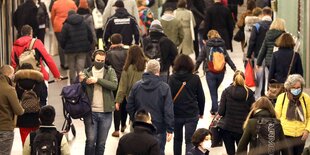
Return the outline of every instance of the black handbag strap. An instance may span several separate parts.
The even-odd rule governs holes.
[[[294,60],[295,56],[295,52],[293,50],[293,53],[292,60],[291,60],[288,72],[286,79],[287,79],[290,74]]]

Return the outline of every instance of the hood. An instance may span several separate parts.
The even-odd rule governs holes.
[[[223,39],[219,38],[211,38],[213,39],[209,39],[207,42],[207,46],[212,47],[216,47],[225,46],[225,43]]]
[[[141,132],[145,131],[151,133],[151,134],[155,134],[156,132],[156,127],[153,125],[148,123],[137,121],[136,120],[133,124],[134,131],[137,132]]]
[[[15,80],[15,82],[22,79],[30,79],[38,81],[42,81],[44,80],[43,78],[43,74],[41,72],[31,69],[21,69],[23,70],[18,70],[15,74],[14,82]]]
[[[82,16],[78,14],[72,14],[69,16],[68,17],[65,22],[66,22],[72,25],[76,25],[82,23],[83,21],[83,16]]]
[[[254,118],[263,117],[273,117],[269,111],[264,109],[258,109],[254,114],[253,118],[254,116]]]
[[[228,92],[233,99],[239,101],[245,101],[247,96],[247,93],[244,87],[242,86],[230,86],[229,90],[230,89]],[[249,92],[248,95],[249,97]]]
[[[268,30],[272,22],[273,21],[265,20],[261,20],[259,23],[262,28],[263,26],[263,28]]]
[[[78,8],[77,13],[78,14],[82,15],[91,14],[90,9],[80,8]]]
[[[27,45],[31,40],[32,38],[29,36],[24,36],[19,38],[14,42],[14,46],[18,46],[23,47]]]
[[[188,81],[191,77],[192,79],[192,73],[190,73],[187,71],[181,71],[183,70],[179,71],[172,75],[172,78],[178,79],[180,81]]]
[[[130,15],[126,9],[124,8],[119,8],[115,10],[115,16],[119,18],[128,18],[129,15],[130,17]]]
[[[175,17],[175,16],[171,14],[164,14],[161,18],[161,19],[166,21],[170,21],[176,18]]]
[[[278,30],[273,29],[269,30],[266,34],[266,38],[264,39],[274,41],[283,33],[285,32],[283,31]]]
[[[245,24],[253,25],[254,24],[260,21],[260,18],[256,16],[246,16],[245,19]]]
[[[161,81],[160,77],[148,72],[144,73],[143,72],[142,79],[142,83],[141,87],[145,90],[147,91],[149,90],[153,90],[160,86],[162,79]]]

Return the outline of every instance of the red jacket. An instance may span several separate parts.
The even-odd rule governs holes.
[[[60,78],[60,73],[54,61],[47,51],[46,50],[41,40],[37,39],[36,40],[34,44],[33,49],[35,49],[35,48],[40,52],[42,57],[40,58],[41,70],[42,74],[43,72],[44,80],[48,80],[49,79],[49,75],[47,71],[46,71],[42,60],[44,60],[47,65],[55,78]],[[24,50],[25,48],[29,47],[32,37],[28,36],[24,36],[22,37],[21,37],[14,42],[13,48],[11,54],[11,65],[15,70],[17,66],[16,60],[19,59],[15,57],[17,56],[18,58]]]

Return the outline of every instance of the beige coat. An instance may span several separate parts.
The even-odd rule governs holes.
[[[183,41],[182,42],[178,48],[179,53],[182,51],[183,54],[188,55],[194,52],[193,40],[195,39],[194,28],[196,24],[195,19],[191,11],[187,9],[183,8],[179,8],[174,11],[174,13],[175,17],[180,21],[183,27],[184,37]]]

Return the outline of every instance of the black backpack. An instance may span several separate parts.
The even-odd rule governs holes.
[[[255,151],[257,155],[266,154],[270,155],[279,154],[281,146],[281,142],[280,137],[284,136],[283,135],[283,132],[282,127],[279,120],[275,118],[258,118],[256,128],[256,150],[258,151]]]
[[[155,39],[151,39],[149,36],[146,38],[148,41],[149,42],[145,45],[144,52],[146,57],[150,59],[153,59],[160,60],[161,56],[160,47],[159,45],[160,39],[159,40]]]
[[[41,128],[36,131],[30,133],[30,141],[31,151],[31,155],[60,155],[61,153],[61,143],[63,136],[64,135],[60,133],[54,128],[49,128],[43,129]]]

